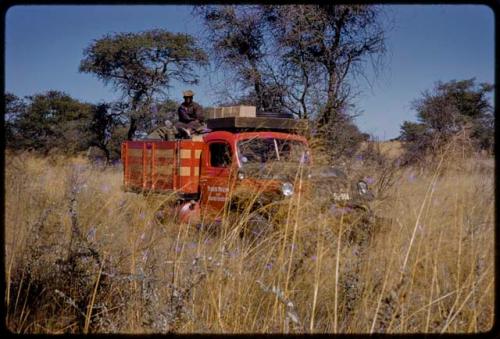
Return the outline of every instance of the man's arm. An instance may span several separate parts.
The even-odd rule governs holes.
[[[204,113],[202,107],[198,104],[194,104],[194,111],[198,121],[202,122],[203,124],[204,120]]]
[[[188,110],[182,104],[178,109],[178,113],[179,121],[184,122],[189,122],[193,120],[190,116],[189,117]]]

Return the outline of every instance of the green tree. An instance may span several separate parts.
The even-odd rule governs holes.
[[[129,105],[122,102],[112,102],[110,103],[101,103],[93,106],[92,110],[93,114],[89,128],[90,134],[89,145],[97,148],[102,152],[98,156],[105,156],[107,164],[120,158],[122,141],[127,137],[128,127],[127,129],[128,119]],[[179,105],[177,102],[168,99],[163,101],[156,101],[149,105],[149,111],[144,118],[138,121],[137,126],[138,131],[151,131],[164,124],[166,120],[175,121],[177,118],[177,109]],[[96,156],[95,152],[90,152],[91,157]],[[148,133],[143,132],[143,137]]]
[[[419,162],[423,160],[427,151],[434,150],[437,143],[434,135],[429,130],[425,124],[407,121],[405,121],[401,126],[401,131],[399,140],[404,141],[405,149],[405,161],[415,162]]]
[[[18,132],[16,128],[16,125],[19,119],[24,113],[26,109],[26,101],[11,93],[6,93],[4,97],[5,101],[5,113],[4,117],[5,121],[5,138],[7,147],[15,148],[18,142]]]
[[[123,132],[126,122],[123,105],[119,103],[101,103],[92,106],[92,119],[89,126],[90,135],[89,142],[89,146],[94,146],[101,150],[104,154],[107,163],[120,157],[120,142],[127,136]]]
[[[160,126],[163,126],[166,120],[174,122],[178,120],[177,111],[180,104],[181,103],[168,99],[162,101],[158,100],[154,102],[150,105],[148,113],[142,121],[139,127],[140,130],[145,131],[146,134],[151,131]]]
[[[494,140],[494,123],[493,110],[488,96],[493,90],[493,85],[485,83],[476,84],[475,78],[458,81],[454,80],[449,82],[437,82],[432,90],[427,90],[423,92],[421,97],[413,101],[412,106],[417,113],[418,122],[403,122],[400,139],[405,142],[408,158],[420,159],[424,155],[433,151],[448,141],[453,136],[465,129],[469,131],[469,136],[479,149],[493,150]]]
[[[337,117],[335,122],[330,123],[322,130],[328,134],[328,136],[323,138],[326,151],[329,155],[333,164],[341,157],[350,157],[354,156],[361,143],[368,140],[370,136],[366,133],[362,133],[354,122],[348,117],[343,119],[339,117]]]
[[[191,36],[186,34],[174,33],[158,29],[137,33],[125,33],[109,34],[93,42],[86,48],[79,68],[80,72],[94,74],[106,84],[111,83],[116,89],[121,90],[130,107],[129,118],[129,129],[126,137],[131,141],[136,131],[139,123],[144,120],[156,95],[164,95],[172,80],[177,80],[189,84],[197,84],[198,78],[194,67],[206,65],[207,57],[204,51],[196,45],[195,39]]]
[[[73,154],[88,149],[89,132],[88,129],[92,116],[90,104],[80,102],[63,92],[55,91],[48,91],[48,92],[26,97],[26,102],[22,104],[23,109],[16,112],[15,119],[11,120],[12,128],[12,137],[13,143],[9,144],[14,148],[19,149],[28,149],[46,153],[53,150],[67,154]]]

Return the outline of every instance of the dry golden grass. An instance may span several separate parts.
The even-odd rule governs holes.
[[[403,149],[401,141],[372,141],[368,142],[362,142],[360,146],[360,151],[366,150],[370,146],[378,150],[381,154],[391,159],[395,159],[399,157],[403,154]]]
[[[175,224],[163,206],[168,206],[172,197],[157,195],[145,196],[121,191],[121,168],[98,168],[81,159],[45,159],[26,154],[15,156],[7,153],[5,175],[6,324],[11,331],[22,333],[192,333],[334,333],[487,332],[493,324],[494,250],[494,182],[492,160],[462,159],[446,154],[441,162],[423,169],[395,169],[395,184],[385,187],[384,199],[375,201],[373,207],[377,218],[335,217],[321,214],[307,197],[296,195],[290,205],[283,206],[276,228],[259,238],[240,237],[238,228],[245,227],[245,222],[230,223],[235,218],[224,218],[216,234],[195,227]],[[376,183],[384,177],[383,169],[377,168],[371,173]],[[447,166],[459,160],[463,166]]]

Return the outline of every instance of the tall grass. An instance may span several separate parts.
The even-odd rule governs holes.
[[[5,175],[6,324],[11,331],[19,333],[258,333],[332,333],[485,332],[493,325],[494,196],[492,159],[462,158],[445,152],[438,163],[423,169],[395,169],[392,184],[384,186],[383,198],[373,202],[374,217],[351,215],[336,216],[320,212],[308,197],[297,195],[276,214],[275,227],[259,237],[240,237],[240,230],[247,226],[248,215],[224,215],[217,231],[176,224],[168,208],[174,197],[128,193],[121,191],[121,169],[96,167],[82,159],[40,158],[29,154],[7,155]],[[375,186],[387,177],[387,169],[379,166],[370,170]]]

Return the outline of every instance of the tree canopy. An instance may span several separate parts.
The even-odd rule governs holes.
[[[363,5],[265,5],[247,6],[226,5],[222,6],[199,6],[196,11],[204,20],[207,31],[207,41],[212,47],[211,54],[216,63],[226,68],[243,89],[249,91],[242,96],[247,100],[250,95],[254,95],[257,108],[261,110],[276,109],[286,110],[298,116],[307,118],[315,116],[324,124],[342,112],[353,95],[347,79],[352,79],[357,74],[364,74],[367,58],[382,56],[385,51],[385,40],[384,31],[380,23],[378,7]]]
[[[206,28],[207,41],[211,47],[211,55],[214,62],[229,72],[244,91],[251,91],[253,104],[261,111],[277,109],[269,97],[271,96],[268,76],[265,68],[266,52],[265,24],[260,6],[244,6],[227,5],[223,6],[198,6],[196,12],[203,18]]]
[[[353,79],[360,75],[365,76],[368,65],[365,61],[372,60],[375,67],[385,51],[385,35],[380,20],[380,11],[377,6],[359,5],[258,5],[251,6],[216,5],[212,6],[198,6],[195,11],[205,22],[207,44],[211,46],[211,55],[217,66],[222,67],[240,88],[239,97],[231,97],[230,90],[223,92],[225,96],[222,102],[240,102],[257,106],[257,111],[275,111],[291,113],[298,117],[314,121],[316,135],[322,137],[328,145],[327,149],[353,149],[353,141],[365,138],[353,123],[352,101],[354,94],[351,85]],[[349,136],[344,135],[349,130]]]
[[[201,48],[197,47],[195,39],[187,34],[173,33],[160,29],[155,29],[138,33],[125,33],[109,34],[92,42],[89,47],[85,49],[83,58],[79,68],[81,72],[94,74],[106,84],[111,84],[116,88],[121,91],[130,103],[130,126],[127,139],[132,139],[137,128],[138,120],[144,119],[147,108],[155,96],[164,95],[172,80],[177,80],[189,84],[195,84],[199,81],[195,66],[204,66],[207,62],[207,55]]]
[[[50,91],[30,96],[25,100],[18,98],[11,94],[6,95],[10,99],[6,108],[6,112],[9,117],[10,135],[7,144],[16,148],[31,149],[45,153],[54,149],[64,153],[73,154],[87,148],[88,133],[87,128],[91,119],[91,105],[74,99],[65,93],[58,91]]]
[[[11,93],[6,93],[5,120],[6,142],[8,149],[20,151],[28,150],[43,154],[52,153],[73,155],[84,152],[90,155],[92,159],[100,158],[108,163],[120,158],[121,144],[127,137],[129,104],[121,102],[102,102],[95,104],[82,102],[61,91],[49,91],[21,98]],[[150,106],[151,112],[137,125],[140,131],[150,131],[156,127],[164,124],[165,120],[171,120],[175,118],[176,110],[178,103],[171,100],[156,101]]]
[[[432,90],[427,90],[422,93],[421,97],[413,101],[412,106],[416,110],[418,123],[405,121],[402,125],[400,139],[405,142],[410,154],[416,157],[438,147],[447,141],[454,135],[464,130],[468,130],[469,135],[479,149],[493,150],[494,140],[494,121],[493,110],[488,96],[493,90],[493,85],[486,83],[476,84],[475,78],[458,81],[454,80],[447,82],[437,82]]]
[[[322,107],[317,116],[320,123],[327,124],[345,109],[346,105],[353,95],[350,84],[347,80],[358,74],[364,75],[366,68],[364,61],[372,57],[379,57],[385,53],[385,36],[379,17],[379,10],[376,6],[366,5],[298,5],[294,6],[269,6],[265,7],[266,18],[271,25],[273,34],[277,39],[276,43],[281,51],[281,57],[289,73],[302,78],[303,95],[306,96],[311,83],[321,83],[324,101]]]

